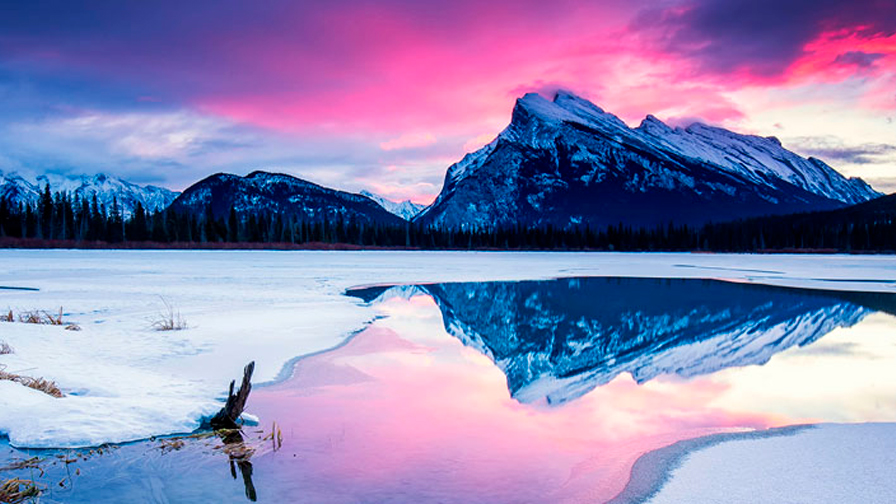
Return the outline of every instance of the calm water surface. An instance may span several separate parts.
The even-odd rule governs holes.
[[[896,421],[896,301],[893,295],[800,290],[703,280],[586,278],[550,281],[440,284],[359,289],[350,293],[386,315],[336,349],[297,361],[289,380],[253,390],[248,410],[262,418],[261,426],[247,430],[244,444],[255,451],[248,462],[232,463],[242,452],[216,438],[137,442],[98,455],[87,452],[23,452],[4,447],[0,465],[34,455],[45,458],[40,467],[0,473],[32,477],[46,485],[45,502],[204,502],[208,500],[278,502],[599,502],[612,498],[625,487],[632,464],[641,454],[680,440],[712,433],[816,422]],[[283,443],[266,438],[276,421]]]

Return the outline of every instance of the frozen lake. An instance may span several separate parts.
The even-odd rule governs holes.
[[[259,501],[300,500],[334,502],[432,500],[466,502],[605,501],[624,490],[635,461],[647,452],[700,436],[823,422],[855,423],[896,421],[895,261],[890,257],[631,254],[340,252],[0,251],[2,286],[39,290],[0,289],[0,308],[59,310],[83,330],[0,322],[0,339],[15,350],[0,359],[7,370],[56,380],[66,397],[58,400],[10,382],[0,382],[0,429],[9,435],[0,466],[32,455],[89,454],[84,461],[44,466],[49,498],[69,502],[127,499],[148,502],[246,499],[246,480]],[[23,448],[91,446],[193,431],[203,416],[216,410],[226,385],[250,359],[258,362],[257,384],[248,408],[262,423],[247,434],[251,465],[229,463],[234,452],[213,438],[135,442],[100,455],[82,451],[28,451]],[[188,329],[160,333],[149,326],[165,300],[184,314]],[[856,440],[885,447],[893,430],[886,426]],[[283,444],[265,438],[275,421]],[[677,471],[686,483],[690,461]],[[894,480],[890,464],[879,476]]]

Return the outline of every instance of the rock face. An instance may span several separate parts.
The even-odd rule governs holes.
[[[576,398],[624,373],[630,373],[636,382],[643,383],[661,375],[677,375],[685,378],[714,372],[729,367],[762,364],[777,353],[794,346],[808,345],[838,327],[851,326],[876,310],[896,313],[896,295],[806,290],[689,279],[581,278],[548,281],[452,283],[367,289],[350,294],[369,301],[397,296],[431,295],[441,311],[446,332],[491,358],[506,376],[508,389],[513,397],[522,403],[543,402],[556,405]]]
[[[138,202],[149,211],[165,209],[180,193],[156,186],[140,186],[116,177],[100,174],[90,176],[84,175],[71,177],[53,174],[42,175],[34,179],[28,179],[16,173],[0,173],[0,200],[6,200],[15,204],[35,204],[45,187],[49,185],[51,192],[66,191],[72,199],[86,198],[90,201],[95,195],[98,203],[111,210],[115,199],[125,216],[130,216]]]
[[[367,191],[361,191],[360,194],[371,199],[391,213],[407,221],[411,220],[426,207],[426,205],[418,204],[408,200],[397,202]]]
[[[326,188],[292,176],[256,171],[244,177],[230,174],[216,174],[200,181],[186,189],[169,207],[179,213],[204,214],[210,210],[216,217],[227,217],[232,207],[239,215],[278,215],[308,222],[334,222],[339,219],[360,223],[403,224],[404,220],[390,213],[372,200],[364,196]]]
[[[847,179],[818,159],[805,159],[783,148],[777,139],[743,135],[701,124],[672,129],[650,115],[635,130],[593,104],[568,92],[560,92],[550,101],[536,94],[528,94],[516,101],[510,125],[492,142],[449,167],[442,190],[436,201],[417,216],[414,222],[445,227],[469,227],[552,226],[563,228],[588,225],[594,228],[621,223],[638,226],[662,224],[670,222],[696,224],[753,216],[839,208],[881,196],[860,179]]]

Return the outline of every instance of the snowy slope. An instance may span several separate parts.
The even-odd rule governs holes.
[[[782,179],[808,191],[850,204],[863,202],[881,195],[859,178],[845,178],[822,161],[815,158],[804,158],[784,148],[777,138],[737,134],[726,129],[695,123],[685,128],[671,128],[652,116],[648,116],[636,130],[674,152],[713,164],[725,170],[745,176],[755,183],[769,185],[771,180]]]
[[[629,128],[623,121],[586,100],[567,92],[559,92],[552,101],[531,92],[516,101],[510,125],[492,142],[448,168],[443,188],[435,202],[416,217],[415,222],[452,227],[481,227],[525,225],[550,225],[563,228],[580,225],[598,227],[611,224],[654,225],[670,222],[700,224],[710,220],[720,221],[752,216],[832,209],[874,198],[880,195],[859,179],[847,179],[819,160],[802,158],[780,146],[775,140],[742,135],[702,125],[694,125],[685,130],[674,130],[649,117],[638,129]]]
[[[0,198],[19,204],[23,203],[34,204],[45,187],[49,185],[51,192],[64,191],[75,199],[82,198],[92,199],[95,194],[98,203],[110,209],[115,199],[126,215],[130,215],[138,202],[148,210],[158,210],[166,208],[176,197],[179,193],[163,188],[149,185],[140,186],[116,177],[109,176],[104,174],[72,176],[52,174],[42,175],[30,180],[16,173],[0,173]]]
[[[371,199],[391,213],[408,221],[417,215],[427,205],[418,204],[408,200],[397,202],[365,190],[359,193]]]

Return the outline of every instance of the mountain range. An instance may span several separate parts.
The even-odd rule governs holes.
[[[832,209],[867,201],[881,195],[860,179],[844,177],[819,159],[801,157],[785,149],[776,138],[744,135],[698,123],[685,128],[671,128],[650,115],[635,129],[590,102],[567,92],[558,92],[551,101],[533,92],[517,100],[509,126],[492,142],[448,168],[443,187],[435,202],[414,218],[417,223],[447,227],[501,228],[518,225],[568,228],[586,224],[594,228],[621,223],[636,226],[648,226],[670,222],[694,224],[756,216]]]
[[[95,195],[98,203],[111,210],[114,199],[126,217],[132,214],[138,202],[148,211],[163,210],[171,204],[179,193],[163,188],[149,185],[141,186],[119,178],[102,174],[69,176],[54,174],[45,174],[32,179],[27,178],[17,173],[0,173],[0,200],[5,200],[15,205],[26,204],[35,204],[45,187],[49,185],[51,192],[65,192],[73,199],[85,198],[91,200]]]
[[[819,159],[802,157],[784,148],[776,138],[744,135],[699,123],[675,129],[648,115],[637,128],[630,128],[622,120],[572,93],[560,91],[550,100],[532,92],[516,100],[509,125],[491,142],[448,168],[442,189],[434,202],[426,207],[408,201],[396,202],[368,192],[357,194],[327,188],[289,175],[256,171],[244,177],[221,173],[210,176],[178,193],[154,186],[141,186],[107,175],[67,177],[49,174],[30,181],[18,175],[0,173],[0,199],[17,204],[35,202],[44,186],[76,196],[93,197],[110,209],[114,198],[128,216],[139,201],[148,210],[168,208],[176,212],[226,217],[232,207],[240,216],[279,214],[301,220],[320,221],[338,219],[362,223],[403,224],[409,221],[422,226],[473,230],[550,226],[555,229],[598,228],[620,224],[636,227],[673,223],[694,225],[763,216],[836,210],[877,199],[881,195],[859,178],[846,178]]]

